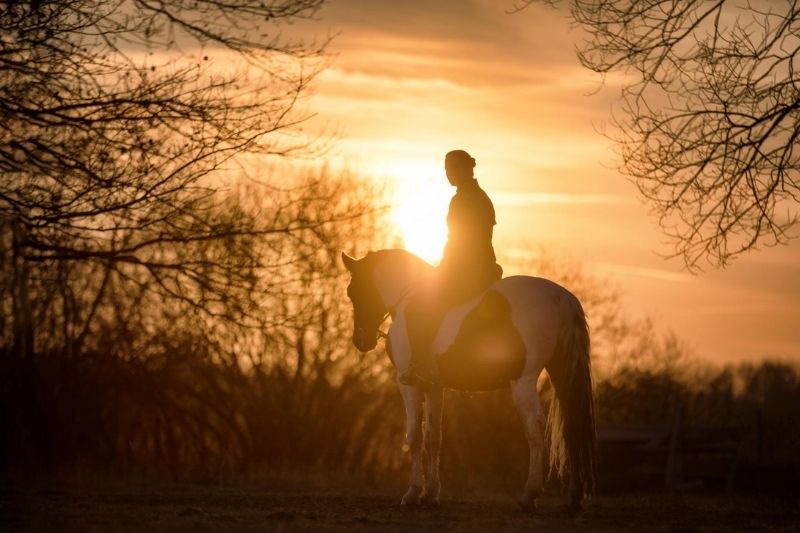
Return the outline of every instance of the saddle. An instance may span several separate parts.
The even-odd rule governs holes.
[[[510,306],[503,295],[496,291],[482,292],[501,278],[502,268],[495,263],[489,264],[483,263],[460,269],[441,265],[431,277],[421,283],[406,310],[407,328],[412,355],[411,368],[400,374],[400,381],[406,384],[412,384],[418,379],[429,384],[437,384],[441,381],[440,370],[444,369],[445,377],[452,377],[459,386],[463,383],[474,382],[470,389],[483,390],[491,385],[481,385],[482,378],[494,382],[495,365],[482,365],[481,353],[485,350],[497,356],[497,350],[504,346],[501,351],[521,351],[517,345],[512,349],[507,346],[520,344],[513,340],[517,334],[511,320]],[[444,318],[450,311],[477,298],[479,299],[460,325],[456,341],[447,352],[436,357],[428,352]],[[452,367],[463,367],[454,373],[446,369]],[[464,372],[474,374],[470,380]],[[499,359],[514,358],[509,355]]]
[[[453,342],[446,351],[433,357],[433,363],[437,366],[439,381],[445,387],[466,390],[492,390],[507,386],[509,381],[519,377],[524,367],[526,351],[522,339],[513,323],[511,315],[511,307],[505,296],[493,289],[483,295],[480,301],[463,319]]]

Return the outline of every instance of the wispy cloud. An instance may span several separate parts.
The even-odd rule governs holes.
[[[692,282],[696,279],[689,274],[660,269],[623,264],[611,263],[599,263],[595,265],[601,271],[614,275],[630,276],[662,281],[684,283]]]
[[[492,193],[492,198],[495,204],[505,206],[520,206],[550,204],[573,205],[598,205],[631,204],[636,202],[631,198],[619,195],[603,194],[582,194],[560,193],[513,192]]]

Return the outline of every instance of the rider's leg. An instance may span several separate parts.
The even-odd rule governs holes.
[[[414,385],[418,374],[431,381],[438,381],[437,368],[429,349],[448,310],[477,296],[502,276],[502,268],[493,263],[490,265],[475,265],[471,268],[461,268],[445,265],[439,267],[431,278],[421,286],[406,309],[407,331],[411,353],[409,367],[400,372],[399,379],[403,384]]]
[[[444,313],[441,298],[439,277],[436,273],[423,282],[415,293],[406,309],[406,328],[410,351],[410,359],[408,367],[400,371],[399,378],[402,383],[409,385],[415,384],[417,371],[420,367],[426,366],[431,344],[433,340]]]

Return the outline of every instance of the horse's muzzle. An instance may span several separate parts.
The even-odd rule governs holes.
[[[373,349],[377,346],[377,342],[378,338],[377,333],[370,335],[358,330],[354,332],[353,339],[353,343],[358,350],[364,353],[369,351]]]

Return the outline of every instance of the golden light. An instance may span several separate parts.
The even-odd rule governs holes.
[[[442,164],[438,163],[417,161],[387,165],[383,170],[395,180],[395,196],[391,219],[401,232],[404,247],[426,261],[437,264],[441,258],[447,235],[446,219],[449,202],[455,191],[447,182]]]

